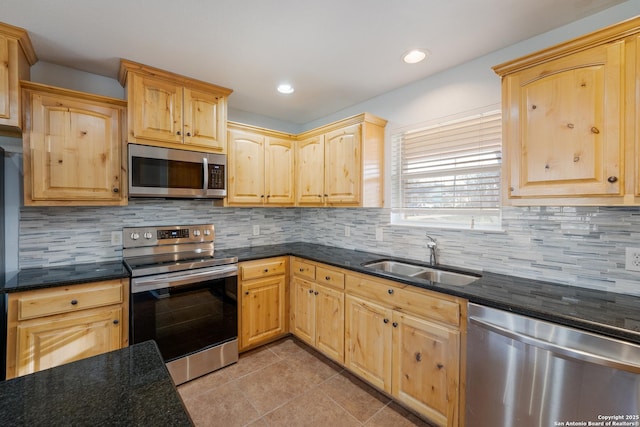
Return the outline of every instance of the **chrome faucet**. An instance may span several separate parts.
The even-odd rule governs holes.
[[[436,251],[437,247],[437,243],[435,239],[428,235],[426,235],[428,242],[426,243],[426,247],[429,248],[430,252],[430,265],[433,266],[437,265],[437,256]]]

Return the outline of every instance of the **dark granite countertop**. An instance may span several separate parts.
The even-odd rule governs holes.
[[[486,272],[482,272],[482,278],[464,287],[444,286],[434,282],[385,273],[366,268],[361,264],[380,259],[394,259],[412,262],[416,261],[374,253],[307,243],[290,243],[283,244],[215,250],[217,257],[238,257],[239,262],[277,256],[292,255],[339,267],[388,279],[468,299],[469,301],[540,319],[599,333],[640,344],[640,297]],[[0,292],[11,292],[117,278],[128,277],[128,272],[121,262],[99,263],[23,270],[8,282]]]
[[[5,293],[16,292],[44,288],[64,286],[83,283],[124,278],[129,277],[129,272],[121,261],[113,261],[109,262],[102,262],[38,268],[25,269],[18,272],[5,279],[4,287],[0,288],[0,292]]]
[[[155,343],[149,340],[129,347],[6,381],[0,383],[0,426],[155,426],[193,426],[192,422],[176,390]]]
[[[237,256],[240,262],[273,256],[292,255],[354,271],[368,274],[464,298],[472,302],[605,335],[640,344],[640,297],[504,275],[485,272],[481,272],[483,277],[469,285],[460,287],[440,285],[434,282],[379,272],[362,266],[361,264],[381,259],[395,259],[416,263],[416,261],[367,252],[303,243],[286,244],[222,250],[215,253],[220,256]]]

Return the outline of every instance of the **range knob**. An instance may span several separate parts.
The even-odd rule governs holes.
[[[151,239],[153,236],[151,232],[145,232],[144,234],[144,238],[147,239]]]
[[[200,236],[201,233],[200,230],[194,230],[193,235],[197,237]]]
[[[204,231],[204,235],[206,236],[210,236],[211,232],[209,229],[205,229]]]
[[[130,234],[131,241],[132,240],[138,240],[140,236],[138,233],[134,232]]]

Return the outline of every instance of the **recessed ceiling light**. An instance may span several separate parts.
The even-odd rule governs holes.
[[[405,63],[409,64],[413,64],[418,63],[424,60],[428,56],[429,52],[428,50],[416,49],[412,49],[414,50],[409,51],[404,54],[402,58]]]
[[[278,91],[279,92],[283,94],[290,94],[294,92],[294,88],[289,84],[280,84],[277,89]]]

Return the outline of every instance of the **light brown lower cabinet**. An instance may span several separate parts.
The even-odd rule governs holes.
[[[454,298],[440,297],[434,293],[394,282],[369,279],[363,275],[349,275],[346,279],[345,330],[345,366],[350,370],[373,385],[395,397],[399,401],[441,426],[458,426],[460,421],[461,379],[461,345],[464,326],[462,312],[465,306]],[[442,320],[448,318],[449,324]]]
[[[239,350],[243,350],[267,343],[288,333],[288,323],[287,319],[288,307],[287,301],[288,257],[279,257],[239,263],[240,314],[239,319]]]
[[[291,301],[291,315],[292,331],[294,335],[332,359],[340,363],[344,363],[344,273],[337,270],[293,258],[292,262]]]
[[[7,379],[13,378],[125,347],[128,345],[128,279],[121,279],[14,293],[8,294]]]

